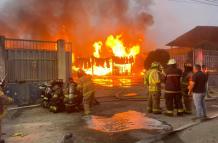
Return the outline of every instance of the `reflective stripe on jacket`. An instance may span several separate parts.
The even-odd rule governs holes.
[[[95,87],[93,82],[92,81],[90,76],[86,75],[84,76],[79,79],[79,80],[77,88],[82,92],[83,96],[88,96],[95,92]]]
[[[148,86],[149,93],[150,92],[156,92],[161,91],[161,87],[160,85],[161,81],[160,76],[160,72],[156,69],[150,69],[152,70],[148,70],[146,74],[145,73],[144,84]]]
[[[180,80],[182,75],[182,71],[179,69],[175,67],[170,67],[166,69],[165,84],[165,91],[169,93],[170,92],[176,93],[177,92],[181,92],[181,86],[180,82],[181,82]]]

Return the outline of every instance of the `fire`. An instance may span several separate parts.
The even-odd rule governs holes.
[[[83,70],[87,73],[86,74],[99,76],[108,75],[111,73],[112,73],[112,68],[107,68],[105,64],[104,65],[103,67],[94,65],[93,68],[85,69]]]
[[[103,44],[100,40],[99,42],[95,42],[93,45],[95,52],[94,50],[93,56],[97,58],[100,58],[100,54],[101,48]]]
[[[135,58],[140,52],[140,46],[138,45],[134,45],[130,47],[127,47],[124,43],[121,38],[123,36],[119,35],[115,36],[111,35],[107,37],[105,42],[100,41],[94,42],[93,47],[94,51],[93,53],[93,57],[90,58],[85,60],[86,62],[85,64],[83,64],[82,68],[87,74],[100,76],[105,75],[110,75],[115,72],[119,74],[130,74],[131,72],[132,67],[135,62]],[[108,48],[111,49],[111,54],[114,56],[105,58],[101,56],[101,51],[103,46]],[[87,61],[92,66],[87,68],[87,63]],[[73,69],[78,71],[78,67],[74,66]]]
[[[121,38],[121,35],[118,35],[114,37],[115,36],[111,35],[107,38],[106,42],[106,46],[110,47],[112,49],[114,56],[121,57],[128,57],[132,56],[134,57],[138,54],[140,53],[140,46],[138,45],[134,45],[133,47],[127,48],[125,47],[123,41],[119,38]]]

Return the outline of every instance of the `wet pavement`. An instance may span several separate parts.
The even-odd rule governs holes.
[[[122,90],[125,94],[124,95],[128,98],[138,96],[146,97],[145,91],[143,86],[138,86],[124,87],[117,87],[97,86],[97,90],[96,94],[101,104],[93,108],[93,115],[89,118],[84,118],[81,113],[74,113],[70,114],[64,113],[53,114],[42,108],[27,109],[20,112],[10,112],[7,117],[3,122],[3,131],[6,135],[3,136],[8,143],[59,143],[64,136],[69,133],[73,134],[75,138],[75,143],[135,143],[141,140],[146,141],[172,129],[171,126],[175,129],[191,122],[195,114],[182,117],[169,117],[162,115],[145,114],[145,112],[147,102],[143,100],[138,101],[132,100],[133,101],[116,99],[113,97]],[[207,102],[209,115],[216,113],[218,102],[214,100]],[[162,101],[161,106],[164,110],[164,101]],[[138,83],[134,81],[133,83]]]
[[[7,134],[3,136],[8,143],[57,143],[61,142],[60,141],[66,134],[71,133],[75,136],[75,143],[135,143],[141,140],[146,141],[146,142],[155,137],[172,129],[170,125],[175,129],[184,125],[191,122],[194,115],[181,117],[168,117],[161,115],[145,114],[145,102],[133,101],[115,101],[113,102],[102,102],[99,106],[95,106],[93,111],[93,115],[89,118],[84,118],[81,113],[74,113],[70,114],[64,113],[55,114],[51,113],[46,110],[41,108],[37,108],[25,110],[21,112],[18,116],[11,118],[14,113],[9,113],[7,120],[4,120],[3,125],[3,132]],[[213,107],[209,108],[209,115],[214,113],[217,109]],[[217,104],[217,101],[210,101],[209,105],[213,105]]]
[[[121,132],[125,131],[141,129],[159,132],[164,132],[172,130],[172,127],[169,125],[165,124],[162,122],[155,119],[150,118],[143,113],[135,111],[126,111],[128,112],[123,112],[115,114],[111,117],[94,116],[90,116],[92,117],[86,119],[86,123],[88,124],[88,128],[103,132],[112,133]]]
[[[89,118],[85,118],[79,113],[74,113],[70,114],[64,113],[55,114],[51,113],[44,109],[38,108],[30,109],[23,111],[21,115],[11,120],[10,118],[4,121],[4,129],[6,141],[10,143],[40,143],[38,142],[47,143],[53,143],[60,142],[63,137],[67,134],[72,133],[75,139],[75,143],[115,143],[113,142],[122,143],[133,143],[145,137],[146,136],[151,137],[156,135],[167,131],[172,129],[170,125],[165,124],[158,120],[150,118],[143,113],[138,111],[117,112],[120,110],[115,107],[110,107],[111,104],[105,104],[105,109],[113,109],[108,112],[110,115],[94,115]],[[110,114],[115,111],[118,113],[112,114]]]

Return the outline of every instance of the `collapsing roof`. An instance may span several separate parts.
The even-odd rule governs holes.
[[[208,47],[208,46],[212,48],[217,48],[218,50],[218,27],[216,26],[198,26],[196,27],[190,31],[180,36],[174,40],[167,44],[167,46],[171,46],[186,47],[190,47],[194,48],[201,47]]]

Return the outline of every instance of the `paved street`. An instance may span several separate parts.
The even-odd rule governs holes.
[[[98,86],[96,95],[101,104],[94,107],[94,114],[89,118],[84,118],[81,113],[62,113],[54,114],[47,111],[47,110],[40,107],[31,109],[9,112],[4,122],[3,130],[5,134],[6,141],[10,143],[50,143],[61,142],[63,136],[69,133],[73,134],[73,140],[77,143],[98,143],[102,142],[107,143],[132,143],[142,141],[140,142],[146,141],[147,142],[158,135],[168,132],[193,122],[191,119],[195,116],[193,115],[186,115],[183,117],[167,117],[163,115],[158,115],[148,114],[145,112],[146,102],[146,93],[144,88],[140,82],[136,82],[139,83],[128,87],[110,87]],[[161,142],[166,142],[175,141],[175,139],[180,138],[181,142],[187,142],[188,136],[192,141],[192,131],[195,135],[195,139],[197,138],[199,129],[205,128],[214,124],[214,128],[210,128],[207,134],[213,134],[210,136],[215,136],[217,128],[216,129],[217,119],[212,120],[187,130],[189,132],[183,132],[167,138],[163,138]],[[216,114],[218,107],[218,100],[209,100],[207,103],[209,116]],[[213,143],[217,141],[213,138],[215,140],[207,140],[208,143]],[[161,105],[164,110],[164,100],[162,99]],[[202,136],[204,132],[199,132]],[[201,137],[203,142],[205,138]]]

